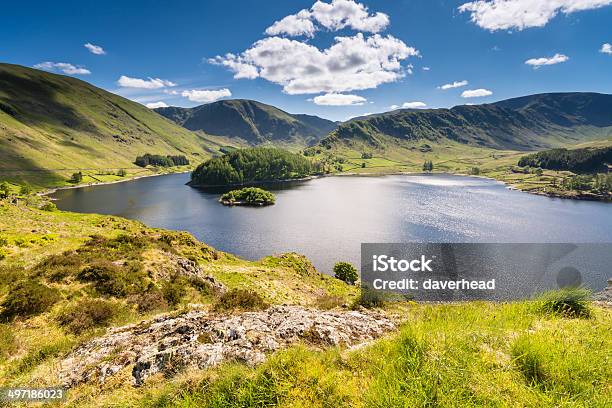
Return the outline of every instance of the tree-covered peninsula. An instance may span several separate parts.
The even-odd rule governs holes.
[[[238,150],[228,153],[222,156],[210,159],[198,166],[191,175],[190,186],[204,186],[237,185],[265,181],[277,181],[303,178],[320,172],[320,165],[301,155],[276,148],[257,147]]]

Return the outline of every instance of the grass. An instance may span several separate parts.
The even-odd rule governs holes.
[[[606,363],[612,342],[606,334],[609,330],[612,316],[609,309],[596,309],[592,320],[551,317],[539,313],[530,302],[501,304],[473,302],[449,305],[395,304],[389,312],[401,313],[406,320],[399,331],[364,348],[352,351],[334,348],[321,351],[302,344],[276,353],[258,367],[229,363],[215,369],[188,372],[170,382],[159,383],[143,390],[126,393],[116,391],[96,400],[102,406],[113,406],[122,398],[129,398],[130,406],[183,407],[250,407],[271,406],[294,407],[396,407],[531,406],[552,406],[605,407],[610,401],[609,379],[612,374],[612,368]],[[79,406],[78,398],[72,405]]]

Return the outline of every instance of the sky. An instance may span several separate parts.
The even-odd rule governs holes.
[[[190,107],[228,98],[252,99],[271,104],[291,113],[308,113],[335,120],[401,108],[435,108],[484,103],[535,93],[581,91],[612,93],[612,0],[307,0],[105,1],[56,1],[3,2],[0,17],[0,61],[38,68],[75,77],[148,106],[175,106]]]

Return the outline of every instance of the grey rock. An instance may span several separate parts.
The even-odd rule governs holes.
[[[324,311],[296,306],[276,306],[263,311],[226,315],[218,315],[199,310],[194,310],[178,316],[165,315],[146,321],[109,330],[106,334],[75,349],[60,363],[59,380],[67,387],[94,381],[100,383],[124,369],[131,367],[134,386],[140,386],[152,375],[158,373],[170,376],[186,368],[208,368],[230,360],[243,362],[249,365],[255,365],[264,361],[268,353],[287,347],[297,342],[304,341],[321,347],[330,346],[355,346],[372,340],[395,328],[395,324],[381,313],[373,311]]]

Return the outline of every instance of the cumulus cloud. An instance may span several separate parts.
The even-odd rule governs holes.
[[[232,95],[229,89],[225,88],[217,90],[186,90],[181,93],[182,96],[188,98],[190,101],[202,103],[210,103],[226,97],[230,97]]]
[[[258,77],[283,86],[283,91],[289,94],[334,93],[375,88],[381,84],[396,81],[405,75],[400,62],[411,56],[419,55],[418,51],[390,35],[385,37],[377,34],[366,38],[361,32],[351,37],[336,37],[333,45],[326,49],[321,50],[314,46],[303,42],[279,37],[269,37],[258,41],[240,55],[230,54],[209,59],[210,63],[226,66],[235,73],[234,78],[248,78],[253,79]]]
[[[544,57],[540,58],[534,58],[526,60],[525,63],[526,64],[534,67],[535,70],[542,66],[551,65],[557,64],[565,62],[570,59],[567,55],[557,53],[552,57],[548,58]]]
[[[580,11],[598,8],[612,4],[612,0],[478,0],[463,4],[458,8],[460,12],[469,12],[471,21],[481,27],[490,31],[515,29],[520,30],[532,27],[542,27],[559,13],[569,14]]]
[[[88,49],[92,54],[98,55],[102,55],[106,54],[105,50],[100,46],[92,44],[88,42],[84,44],[84,47]]]
[[[150,109],[161,108],[168,107],[168,106],[165,102],[161,101],[159,101],[157,102],[147,103],[145,106]]]
[[[176,86],[176,83],[167,80],[156,78],[150,78],[146,79],[134,78],[122,75],[117,82],[119,86],[127,88],[154,89],[158,89],[168,87]]]
[[[350,106],[363,105],[367,100],[361,96],[348,94],[329,93],[327,94],[318,96],[313,99],[314,103],[318,105],[331,106]]]
[[[377,33],[385,29],[389,23],[389,18],[386,14],[378,12],[371,14],[366,6],[353,0],[332,0],[331,4],[320,1],[315,2],[313,6],[308,10],[304,9],[296,14],[289,15],[278,21],[266,29],[265,33],[268,35],[280,35],[313,37],[315,32],[320,28],[335,31],[347,28],[351,28],[358,31],[366,32]]]
[[[59,71],[60,72],[71,75],[87,75],[92,73],[84,67],[72,65],[74,64],[59,62],[61,63],[49,62],[47,61],[34,65],[34,68],[39,69],[55,72]]]
[[[465,98],[484,97],[489,96],[493,94],[491,91],[486,89],[481,88],[479,89],[471,90],[467,90],[462,92],[461,97]]]
[[[389,107],[391,110],[402,109],[421,109],[427,107],[426,103],[419,101],[414,101],[412,102],[406,102],[401,105],[392,105]]]
[[[604,43],[601,48],[600,51],[601,53],[608,54],[612,54],[612,45],[608,43]]]
[[[431,68],[427,66],[425,66],[421,68],[423,69],[421,70],[426,71],[430,71]]]
[[[311,20],[311,13],[307,10],[301,10],[299,13],[287,16],[280,20],[275,22],[272,26],[268,27],[265,32],[268,35],[278,35],[285,34],[291,36],[298,36],[303,35],[309,37],[313,37],[316,29],[314,24]]]
[[[438,89],[445,90],[462,87],[469,85],[467,80],[463,80],[461,81],[455,81],[451,83],[445,84],[438,87]]]

